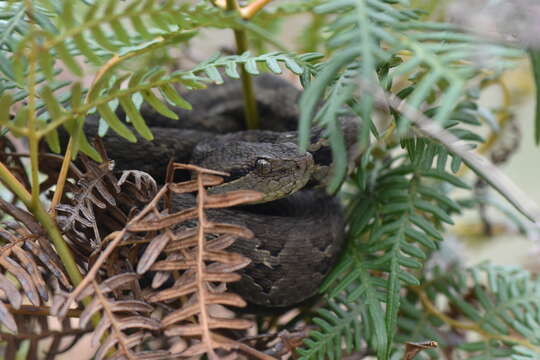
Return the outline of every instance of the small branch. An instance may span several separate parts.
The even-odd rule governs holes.
[[[11,172],[1,161],[0,164],[0,178],[5,185],[25,204],[30,204],[32,200],[31,194],[28,191],[24,186]]]
[[[239,10],[242,17],[243,18],[247,20],[253,17],[269,3],[273,0],[257,0]]]
[[[25,205],[34,215],[46,231],[53,243],[73,285],[78,285],[83,278],[76,264],[70,249],[64,240],[63,237],[56,224],[48,213],[44,209],[40,201],[35,203],[31,195],[17,179],[11,173],[3,163],[0,163],[0,178],[9,188]]]
[[[49,212],[54,219],[56,215],[56,207],[62,198],[64,187],[71,161],[73,142],[72,137],[70,137],[62,163],[61,169],[57,180],[55,192],[49,209]]]
[[[34,42],[32,50],[28,56],[28,72],[27,76],[28,80],[27,120],[27,126],[29,147],[31,164],[31,168],[32,202],[34,206],[37,206],[40,201],[39,197],[40,193],[39,171],[38,146],[40,138],[36,133],[36,82],[35,84],[36,76],[36,60],[35,50],[36,46]]]
[[[49,211],[52,217],[54,218],[56,214],[56,207],[60,201],[63,194],[63,191],[69,168],[71,161],[73,146],[73,139],[70,135],[68,144],[63,159],[60,173],[57,180],[56,187]],[[99,69],[94,78],[85,98],[85,102],[87,102],[91,93],[94,91],[96,85],[103,76],[106,73],[120,62],[121,58],[116,54],[110,59]]]

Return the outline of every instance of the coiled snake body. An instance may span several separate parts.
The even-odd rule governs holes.
[[[209,211],[209,219],[245,226],[255,233],[255,238],[251,240],[240,239],[228,249],[249,257],[253,262],[243,270],[241,281],[232,284],[233,290],[254,304],[275,307],[288,306],[302,301],[315,294],[323,279],[335,261],[342,246],[344,224],[340,205],[336,200],[318,189],[327,177],[332,165],[331,152],[320,130],[314,128],[311,133],[311,144],[307,152],[299,152],[296,130],[298,118],[297,102],[300,92],[287,82],[276,77],[264,75],[257,78],[255,86],[262,130],[243,131],[243,101],[240,83],[233,81],[203,90],[189,92],[183,96],[194,108],[190,111],[174,108],[180,119],[175,122],[146,107],[142,113],[156,138],[151,142],[139,138],[135,145],[117,136],[106,136],[104,140],[107,151],[119,169],[137,169],[148,172],[159,181],[163,181],[166,165],[171,158],[178,162],[191,162],[207,168],[226,172],[230,174],[222,190],[251,189],[265,193],[264,203],[232,209]],[[180,197],[172,200],[177,210],[187,207],[185,199]],[[97,124],[89,122],[85,130],[91,134],[97,133]],[[346,139],[349,144],[353,143],[354,131],[345,128]]]

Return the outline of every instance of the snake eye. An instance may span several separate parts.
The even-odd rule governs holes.
[[[265,175],[271,172],[272,168],[271,164],[268,160],[262,159],[258,159],[256,162],[256,169],[257,173],[262,174],[260,175]]]

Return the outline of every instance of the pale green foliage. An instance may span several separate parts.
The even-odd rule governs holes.
[[[168,110],[153,91],[158,90],[167,101],[174,105],[189,109],[190,105],[182,98],[173,85],[178,84],[188,88],[199,88],[210,82],[222,83],[221,68],[228,77],[239,78],[238,67],[244,67],[249,73],[256,75],[260,73],[259,67],[263,64],[265,70],[278,74],[282,72],[280,63],[299,76],[314,58],[309,54],[294,57],[279,51],[258,56],[252,56],[248,53],[238,56],[216,56],[190,70],[170,72],[164,68],[156,67],[124,71],[118,63],[189,41],[200,27],[233,27],[237,20],[235,16],[204,3],[192,5],[184,2],[139,1],[125,4],[112,0],[108,1],[97,1],[88,7],[72,1],[42,1],[50,9],[46,14],[52,18],[46,22],[47,26],[32,29],[24,12],[23,3],[1,4],[14,11],[16,24],[7,23],[6,44],[16,42],[18,50],[9,47],[13,54],[10,59],[3,56],[0,60],[5,77],[0,82],[3,90],[13,90],[3,96],[2,103],[7,104],[23,100],[28,96],[29,88],[39,86],[34,111],[48,110],[40,115],[40,135],[44,136],[53,150],[60,151],[56,127],[64,125],[73,137],[74,157],[80,149],[97,160],[99,156],[90,146],[82,130],[83,116],[90,111],[97,110],[110,128],[130,141],[136,141],[135,135],[114,114],[119,103],[138,133],[146,139],[152,139],[151,132],[140,115],[138,109],[143,99],[163,115],[176,118],[175,114]],[[89,88],[84,90],[78,82],[69,89],[65,87],[70,83],[55,81],[58,70],[54,61],[57,57],[75,76],[82,76],[84,72],[79,59],[76,55],[80,55],[90,63],[105,69]],[[12,122],[5,119],[4,123],[9,129],[20,133],[25,124],[28,111],[24,108]],[[29,76],[29,63],[32,59],[39,68],[34,76]],[[42,6],[37,5],[25,11],[38,13]],[[9,33],[9,29],[25,28],[24,31]],[[48,84],[40,86],[45,79]],[[184,16],[173,16],[180,12]],[[51,21],[57,22],[56,27]]]
[[[368,189],[355,194],[351,201],[349,212],[349,234],[351,241],[350,247],[341,263],[328,278],[323,288],[331,299],[347,291],[346,302],[366,302],[366,317],[364,326],[369,328],[367,341],[374,347],[381,358],[389,355],[393,344],[393,337],[397,324],[400,305],[400,287],[421,285],[417,275],[429,254],[438,248],[437,242],[443,239],[437,227],[439,223],[453,223],[450,214],[460,212],[460,206],[439,190],[437,183],[441,181],[466,190],[468,186],[457,177],[445,170],[448,156],[444,153],[436,155],[439,147],[422,139],[406,141],[406,146],[409,151],[409,157],[387,162],[374,179],[365,184],[366,179],[361,176],[356,177],[355,186]],[[381,277],[380,272],[387,273],[388,277]]]
[[[304,132],[313,122],[327,126],[335,149],[343,148],[339,127],[330,125],[336,123],[336,114],[346,103],[362,120],[363,126],[358,138],[365,147],[368,141],[374,102],[373,94],[379,89],[387,89],[399,79],[408,79],[411,85],[403,90],[411,107],[418,108],[426,103],[438,107],[432,118],[444,127],[463,95],[467,81],[481,70],[489,66],[501,68],[507,65],[505,58],[522,55],[520,51],[497,45],[464,33],[451,25],[418,21],[415,12],[403,6],[393,6],[389,3],[401,3],[406,6],[406,1],[360,0],[337,0],[324,2],[315,8],[315,12],[333,16],[334,21],[330,23],[327,46],[334,54],[324,65],[320,73],[306,91],[301,102],[303,113],[300,125]],[[397,117],[399,133],[403,134],[409,127],[409,119]],[[324,99],[325,105],[316,112],[316,106],[320,99]],[[342,177],[345,169],[338,167],[337,176]],[[340,182],[335,181],[329,188],[335,189]],[[303,137],[300,143],[305,146],[307,138]],[[340,156],[343,151],[334,151]],[[497,58],[496,62],[492,61],[493,57]]]
[[[491,340],[467,342],[459,346],[460,351],[464,351],[466,359],[488,359],[509,358],[518,360],[529,359],[537,359],[539,355],[538,351],[540,343],[540,281],[528,272],[516,267],[507,267],[484,264],[466,270],[456,269],[449,271],[442,271],[435,269],[432,274],[433,279],[426,279],[427,285],[425,289],[432,303],[437,298],[443,298],[448,301],[448,305],[459,310],[463,319],[469,323],[479,327],[484,332],[492,336]],[[531,347],[526,347],[511,339],[526,339]],[[431,317],[430,322],[437,324],[438,319]],[[416,305],[409,305],[413,310]],[[532,347],[536,345],[536,352]]]
[[[406,1],[358,0],[323,1],[314,10],[333,19],[327,29],[329,33],[326,44],[332,55],[320,68],[318,76],[311,81],[301,100],[302,114],[300,125],[303,135],[314,122],[327,128],[337,168],[329,188],[333,192],[340,186],[347,169],[345,145],[338,120],[345,107],[358,116],[360,121],[359,142],[365,151],[353,178],[353,191],[349,195],[349,246],[339,265],[334,270],[321,290],[333,301],[343,302],[344,311],[355,306],[363,306],[362,322],[354,328],[364,332],[364,342],[355,349],[359,351],[365,346],[375,351],[380,359],[389,359],[396,349],[396,342],[433,339],[434,335],[417,330],[424,337],[406,338],[398,330],[406,316],[400,312],[412,307],[406,300],[402,306],[404,289],[421,285],[423,265],[443,239],[443,224],[453,224],[451,216],[460,212],[460,205],[450,197],[449,191],[454,187],[468,189],[469,185],[451,173],[459,169],[461,161],[443,146],[427,139],[411,137],[411,119],[406,119],[392,109],[388,109],[396,127],[381,135],[372,122],[376,94],[392,89],[392,84],[401,83],[400,90],[396,95],[459,138],[474,145],[482,140],[475,128],[483,123],[477,106],[471,79],[490,69],[497,72],[509,65],[512,58],[522,55],[521,51],[486,41],[468,34],[450,25],[420,21],[416,13],[408,8]],[[343,344],[350,344],[337,326],[322,326],[300,352],[307,359],[321,358],[321,348],[336,356],[337,350],[327,346],[328,342],[337,343],[340,336]],[[386,139],[392,132],[400,138],[405,154],[391,150],[398,144],[386,142],[381,148],[383,135]],[[424,309],[416,314],[416,319],[428,319]],[[356,310],[349,313],[350,317],[358,318]],[[370,136],[380,143],[371,144]],[[383,150],[385,157],[374,153]],[[348,318],[341,312],[338,318]]]

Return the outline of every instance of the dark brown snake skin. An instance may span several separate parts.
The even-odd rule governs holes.
[[[290,306],[313,296],[337,258],[343,243],[344,224],[340,203],[320,189],[331,168],[332,162],[331,152],[319,129],[312,129],[311,144],[307,152],[301,153],[296,146],[297,140],[296,129],[298,118],[297,100],[301,92],[279,77],[263,75],[256,79],[255,86],[262,130],[243,131],[243,99],[239,81],[230,81],[220,86],[211,86],[207,89],[188,92],[182,96],[194,107],[192,111],[172,107],[181,120],[173,121],[144,106],[142,112],[155,137],[151,143],[139,137],[135,145],[111,133],[104,138],[105,146],[117,169],[138,169],[149,173],[162,183],[167,163],[171,158],[178,162],[192,162],[208,168],[225,171],[232,174],[221,191],[239,188],[249,188],[268,194],[265,203],[224,210],[213,210],[208,213],[210,219],[246,226],[256,234],[253,240],[240,239],[229,249],[249,257],[253,262],[243,270],[241,281],[231,285],[232,289],[251,303],[272,307]],[[173,201],[177,210],[188,206],[192,199],[178,196]],[[352,145],[355,132],[344,120],[344,130],[347,142]],[[86,121],[85,131],[92,136],[98,132],[95,121]]]

